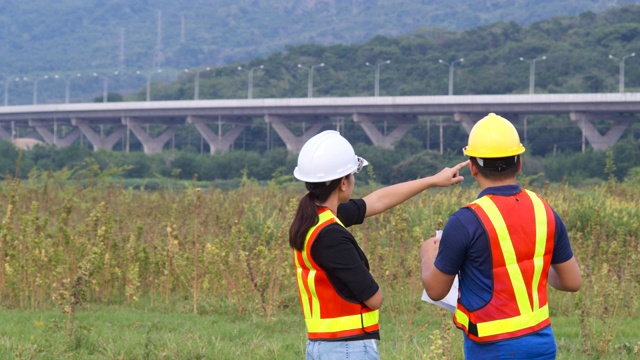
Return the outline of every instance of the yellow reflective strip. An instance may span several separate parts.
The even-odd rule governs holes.
[[[533,204],[536,224],[536,242],[534,260],[534,274],[532,286],[533,286],[532,292],[533,296],[533,308],[538,309],[540,305],[539,303],[538,288],[544,263],[544,256],[546,244],[547,230],[548,227],[547,220],[546,210],[543,203],[537,195],[529,191],[525,190],[531,199]]]
[[[464,325],[467,330],[468,330],[469,326],[469,319],[465,313],[458,309],[457,308],[454,315],[455,319],[461,324]]]
[[[517,331],[536,325],[545,320],[549,317],[548,305],[546,305],[541,308],[529,313],[511,318],[498,320],[477,324],[478,334],[479,337],[483,337]]]
[[[308,286],[312,303],[309,309],[305,314],[305,318],[320,319],[321,314],[320,305],[315,286],[315,278],[317,271],[312,265],[306,250],[306,246],[312,234],[319,225],[334,217],[332,211],[326,211],[319,215],[318,223],[310,229],[307,233],[302,254],[306,266],[310,269],[307,281]],[[306,306],[309,306],[307,298],[302,301],[307,301]]]
[[[309,273],[308,280],[309,288],[312,295],[311,297],[312,301],[312,310],[310,314],[310,318],[320,318],[321,311],[320,310],[320,305],[315,286],[315,277],[316,273],[317,273],[315,269],[311,269]]]
[[[307,330],[314,333],[331,332],[343,331],[363,328],[363,322],[365,327],[371,326],[377,324],[379,319],[379,311],[375,310],[367,313],[327,319],[306,319]]]
[[[303,271],[299,263],[297,253],[296,255],[294,250],[294,258],[296,266],[296,275],[297,279],[298,287],[300,291],[300,296],[303,310],[304,318],[310,317],[311,313],[309,302],[309,295],[307,294],[304,286]],[[303,255],[304,257],[304,252]]]
[[[365,327],[371,326],[375,325],[379,323],[379,310],[375,310],[362,314],[361,313],[364,326]]]
[[[305,247],[302,256],[306,266],[310,270],[306,280],[309,290],[312,303],[311,305],[307,304],[305,305],[310,306],[310,309],[305,315],[305,318],[319,318],[320,316],[319,302],[316,291],[315,286],[315,280],[316,270],[312,266],[307,254],[306,247],[309,237],[312,232],[316,227],[315,225],[308,233],[305,242]],[[308,298],[304,300],[308,302]]]
[[[509,235],[507,227],[501,214],[497,207],[489,197],[483,197],[477,201],[478,203],[486,213],[495,228],[503,255],[505,260],[505,264],[513,287],[520,314],[532,313],[532,309],[528,297],[528,292],[517,260],[515,251]]]

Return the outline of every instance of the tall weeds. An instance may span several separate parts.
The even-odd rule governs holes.
[[[299,306],[292,264],[292,252],[287,243],[288,228],[303,188],[300,184],[272,183],[263,187],[245,177],[237,190],[199,189],[146,191],[129,189],[101,181],[106,176],[89,165],[93,171],[49,173],[34,171],[26,181],[6,180],[0,184],[0,300],[5,308],[26,309],[60,307],[67,316],[67,331],[74,332],[74,316],[84,303],[109,303],[133,306],[141,298],[149,299],[152,306],[169,306],[189,300],[183,311],[198,313],[217,312],[254,313],[267,319],[275,319],[283,309]],[[620,318],[637,318],[640,292],[639,190],[635,187],[608,182],[588,189],[544,185],[537,189],[563,218],[584,275],[583,289],[575,295],[550,291],[553,315],[578,316],[584,353],[602,357],[611,356]],[[385,318],[406,330],[400,340],[408,345],[431,341],[438,351],[451,347],[453,332],[449,315],[420,302],[419,245],[458,208],[476,197],[478,189],[453,187],[440,190],[430,190],[385,213],[351,229],[370,259],[372,271],[385,290]],[[432,340],[412,338],[412,329],[423,328],[426,321],[445,324]],[[439,358],[451,357],[443,350]]]

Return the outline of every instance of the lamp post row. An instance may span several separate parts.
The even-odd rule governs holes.
[[[8,77],[4,79],[4,106],[8,106],[9,100],[9,84],[13,81],[33,81],[33,95],[32,102],[34,105],[38,103],[38,83],[43,80],[50,79],[61,79],[60,75],[52,75],[54,76],[45,75],[42,77],[36,78],[32,80],[27,77],[20,77],[10,78]],[[108,102],[108,84],[110,77],[94,72],[92,76],[102,79],[103,91],[103,102]],[[82,76],[81,72],[76,74],[70,75],[65,78],[65,103],[69,103],[70,99],[70,86],[71,80]],[[150,79],[151,73],[147,74],[147,92],[146,97],[148,102],[150,99]],[[119,71],[115,71],[112,75],[119,75]],[[136,74],[143,75],[141,71],[136,71]]]
[[[45,76],[31,80],[27,77],[5,78],[4,83],[4,106],[8,106],[9,85],[11,81],[33,81],[33,105],[38,104],[38,98],[37,94],[39,81],[49,79],[59,79],[60,75]],[[636,56],[635,52],[619,58],[609,54],[609,58],[619,62],[619,92],[623,94],[625,86],[625,59]],[[530,64],[529,79],[529,94],[534,94],[535,90],[535,63],[538,61],[546,60],[547,56],[543,56],[533,59],[527,59],[520,57],[519,59]],[[313,97],[313,81],[314,69],[325,66],[324,62],[307,67],[301,64],[296,65],[300,68],[308,70],[307,97]],[[378,97],[380,90],[380,66],[391,63],[390,59],[374,64],[366,62],[365,66],[375,66],[374,85],[374,96]],[[449,67],[448,91],[448,95],[453,95],[453,84],[454,64],[464,62],[464,58],[460,58],[449,62],[440,59],[438,62]],[[253,79],[255,70],[264,69],[264,65],[259,66],[248,69],[247,98],[252,100],[253,96]],[[200,74],[203,71],[210,71],[211,67],[195,69],[194,82],[194,100],[199,100]],[[151,101],[151,77],[155,72],[150,71],[146,73],[136,70],[136,74],[146,76],[146,101]],[[103,102],[108,102],[108,87],[109,77],[97,73],[93,73],[93,77],[100,77],[103,81]],[[80,73],[65,77],[65,103],[69,103],[70,82],[72,78],[82,77]],[[237,70],[245,70],[240,65]],[[119,71],[115,71],[113,75],[119,75]],[[184,72],[192,72],[188,68]],[[163,72],[159,68],[158,73]]]

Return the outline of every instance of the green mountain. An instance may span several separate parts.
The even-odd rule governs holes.
[[[458,32],[430,29],[417,30],[409,34],[393,37],[378,36],[361,44],[327,46],[314,44],[287,46],[284,50],[236,64],[200,70],[199,99],[233,99],[247,97],[250,82],[253,98],[290,98],[307,96],[309,67],[323,62],[326,66],[314,68],[313,97],[373,96],[375,67],[366,64],[380,64],[379,93],[383,96],[446,95],[448,90],[449,66],[441,63],[464,58],[464,62],[456,64],[453,74],[453,94],[523,94],[529,92],[530,64],[523,60],[540,59],[536,64],[534,92],[539,93],[603,93],[619,91],[620,60],[625,59],[625,92],[640,92],[640,56],[629,57],[640,50],[640,5],[613,8],[598,14],[586,12],[574,17],[555,17],[523,26],[513,22],[499,22]],[[527,130],[520,129],[528,144],[528,153],[541,156],[563,152],[581,151],[581,130],[566,116],[532,116]],[[194,99],[195,74],[182,72],[176,81],[152,89],[153,99]],[[235,148],[259,151],[283,146],[271,137],[272,144],[265,144],[267,129],[263,119],[255,119],[254,123],[238,141]],[[444,117],[445,151],[457,152],[464,146],[467,136],[461,126],[448,117]],[[403,139],[407,148],[431,148],[438,143],[438,132],[422,126],[411,133],[417,143],[410,143],[410,138]],[[345,118],[345,130],[355,143],[367,143],[367,139],[358,125]],[[194,133],[190,135],[184,133],[176,134],[176,149],[198,136]],[[640,123],[634,123],[625,133],[625,137],[633,141],[639,137]],[[604,134],[613,124],[603,120],[594,125]],[[143,99],[144,91],[136,95],[138,100]],[[241,65],[244,71],[238,71],[237,65]],[[256,69],[252,74],[246,69]],[[307,68],[298,68],[299,63]]]
[[[453,94],[516,94],[529,92],[530,66],[525,60],[537,59],[534,92],[539,93],[605,93],[618,91],[621,63],[625,65],[625,92],[640,92],[640,57],[630,56],[640,50],[640,5],[614,6],[600,13],[585,12],[573,17],[555,17],[525,25],[514,22],[498,22],[466,30],[420,29],[396,37],[378,36],[359,44],[293,44],[264,56],[220,66],[191,68],[189,72],[172,72],[166,67],[162,73],[142,73],[150,78],[150,100],[188,100],[194,98],[197,83],[200,99],[235,99],[247,97],[250,88],[254,98],[290,98],[307,96],[309,67],[322,63],[326,66],[314,68],[313,97],[373,96],[375,65],[380,63],[379,90],[381,96],[443,95],[448,91],[449,62],[462,58],[465,62],[455,63]],[[180,177],[188,180],[196,174],[207,179],[219,178],[221,172],[237,178],[244,168],[251,168],[256,179],[269,179],[276,170],[273,165],[288,162],[284,145],[278,137],[269,135],[269,129],[263,118],[256,118],[232,147],[238,151],[212,157],[207,155],[208,149],[193,126],[183,126],[172,140],[171,148],[179,150],[181,154],[158,155],[158,169],[144,165],[149,158],[141,153],[141,145],[134,140],[131,145],[133,159],[119,152],[108,153],[112,160],[98,160],[102,164],[114,163],[123,166],[136,162],[137,177],[146,177],[145,173],[171,176],[173,169],[180,169]],[[415,177],[425,160],[422,151],[438,148],[442,137],[443,152],[448,158],[458,156],[468,136],[459,124],[448,116],[421,119],[421,125],[400,141],[393,152],[373,148],[360,126],[345,117],[344,132],[365,158],[375,160],[379,180],[386,183]],[[582,145],[580,129],[566,116],[528,116],[528,125],[516,124],[526,144],[528,155],[555,159],[555,155],[580,153]],[[615,151],[616,176],[622,179],[639,160],[640,123],[634,122],[626,131]],[[128,73],[111,76],[109,83],[109,101],[144,101],[146,96],[144,76]],[[565,169],[570,167],[578,170],[577,178],[600,176],[606,160],[605,152],[596,152],[592,158],[558,160],[549,168],[556,181],[562,178]],[[93,96],[101,101],[101,78],[86,77],[86,73],[80,78],[73,77],[73,101],[90,101]],[[70,164],[70,157],[85,159],[76,149],[59,149],[61,159],[41,161],[49,157],[34,152],[34,164],[43,168],[53,168]],[[39,78],[43,102],[60,102],[60,81]],[[22,89],[24,103],[30,103],[30,83],[10,81],[10,105],[15,105]],[[606,133],[614,123],[603,119],[593,123],[601,133]],[[291,124],[291,131],[300,134],[305,124]],[[14,164],[5,164],[4,169],[16,169]],[[160,78],[171,75],[168,82]],[[199,82],[195,81],[197,69]]]
[[[28,1],[6,0],[0,2],[0,75],[8,76],[78,72],[151,69],[158,67],[175,69],[209,65],[217,66],[267,55],[288,45],[313,43],[322,45],[363,43],[378,35],[393,37],[424,28],[439,28],[452,31],[461,31],[497,22],[513,22],[523,25],[558,16],[571,16],[587,11],[598,13],[622,3],[639,3],[637,1],[585,0],[279,0],[198,0],[181,1],[159,0],[34,0]]]
[[[537,57],[534,92],[539,93],[603,93],[619,91],[620,65],[624,64],[625,92],[640,91],[640,57],[630,57],[640,50],[640,5],[615,6],[601,13],[585,12],[573,17],[554,17],[523,26],[515,22],[498,22],[462,31],[452,31],[441,29],[419,29],[396,37],[378,36],[360,44],[306,44],[290,45],[264,56],[220,66],[192,68],[188,71],[165,67],[162,72],[126,72],[110,75],[85,73],[77,78],[73,72],[66,82],[71,102],[86,101],[102,101],[103,85],[108,85],[108,101],[145,101],[147,94],[151,100],[193,100],[197,89],[200,99],[245,99],[251,93],[254,98],[291,98],[308,96],[309,68],[314,65],[326,64],[314,69],[312,88],[314,97],[374,96],[376,64],[381,64],[379,75],[379,94],[385,96],[447,95],[449,83],[449,63],[464,57],[464,62],[455,64],[451,86],[454,94],[520,94],[529,92],[530,62]],[[580,130],[568,119],[547,118],[530,123],[527,139],[533,143],[530,153],[544,155],[558,151],[579,151],[581,147]],[[61,78],[5,80],[5,90],[9,105],[31,104],[37,87],[39,103],[64,103],[65,83]],[[261,152],[281,145],[273,136],[269,144],[265,143],[267,128],[262,119],[255,119],[254,123],[244,134],[237,148]],[[458,123],[444,128],[448,149],[460,149],[467,137]],[[191,148],[199,137],[194,127],[184,127],[175,137],[175,149]],[[436,132],[415,135],[423,147],[430,148],[436,141]],[[349,131],[357,142],[367,141],[361,130],[356,126]],[[632,140],[638,137],[638,124],[634,124],[626,133]],[[611,124],[604,122],[596,125],[604,133]],[[149,80],[148,93],[144,78]]]

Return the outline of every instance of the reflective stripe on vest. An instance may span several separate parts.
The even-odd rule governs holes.
[[[537,331],[550,324],[546,292],[547,278],[553,249],[555,234],[555,219],[551,210],[535,193],[525,190],[514,197],[484,196],[468,206],[477,214],[484,225],[490,240],[492,257],[503,255],[501,259],[492,259],[494,293],[489,303],[477,310],[470,312],[459,302],[454,317],[454,321],[458,327],[462,328],[472,340],[480,342],[501,340],[516,337]],[[531,216],[531,209],[535,217],[530,228],[525,229],[524,233],[534,232],[534,248],[526,253],[533,255],[532,260],[525,265],[518,262],[518,251],[512,241],[505,217],[517,222]],[[501,213],[498,204],[507,205],[510,200],[520,204],[516,207],[508,208],[511,213]],[[501,289],[502,294],[496,294],[496,288]],[[523,241],[531,237],[517,240]],[[529,278],[529,286],[525,280]],[[523,276],[523,269],[527,269]]]
[[[333,214],[328,208],[318,208],[319,222],[308,231],[305,241],[303,251],[294,250],[294,258],[299,295],[308,333],[310,339],[337,339],[360,335],[379,330],[379,311],[371,309],[361,304],[355,304],[342,299],[329,282],[324,271],[315,263],[310,255],[311,247],[319,232],[328,225],[335,223],[345,226]],[[326,303],[322,303],[321,299],[324,299]]]
[[[305,319],[308,331],[314,333],[326,333],[338,331],[338,329],[342,329],[349,330],[367,328],[377,325],[379,318],[379,311],[375,310],[367,313],[328,319],[311,318]]]

